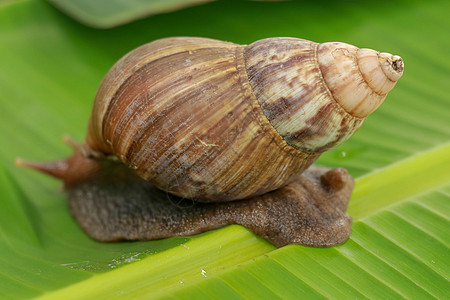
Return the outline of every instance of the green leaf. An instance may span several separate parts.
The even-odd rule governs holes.
[[[114,0],[116,1],[100,0],[93,1],[87,0],[47,0],[67,14],[82,23],[97,28],[109,28],[128,23],[147,16],[157,14],[169,12],[190,6],[205,3],[212,0],[136,0],[132,1],[126,0]]]
[[[246,298],[416,298],[447,298],[450,293],[449,227],[450,223],[450,101],[448,85],[450,81],[449,41],[450,21],[447,15],[450,5],[448,1],[360,2],[232,2],[216,2],[149,18],[110,30],[96,30],[79,24],[43,1],[20,0],[0,2],[0,295],[0,299],[55,298],[125,298],[138,297],[184,299],[211,298],[241,299]],[[210,37],[245,44],[268,36],[295,36],[320,42],[336,40],[401,55],[406,63],[405,74],[380,108],[349,141],[323,155],[318,164],[346,167],[357,180],[348,211],[354,219],[351,238],[343,245],[327,249],[316,249],[293,245],[278,249],[239,226],[231,226],[195,237],[175,238],[147,242],[99,243],[91,240],[83,233],[68,212],[64,194],[57,192],[59,182],[13,165],[14,158],[18,156],[37,161],[59,159],[71,152],[59,139],[66,132],[79,141],[83,139],[95,91],[106,71],[118,58],[137,46],[157,38],[182,35]]]

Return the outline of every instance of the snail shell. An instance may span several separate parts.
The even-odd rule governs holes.
[[[176,37],[153,41],[128,53],[109,70],[97,92],[84,147],[87,153],[115,156],[145,179],[161,189],[182,197],[195,198],[204,201],[226,201],[256,196],[281,187],[312,164],[323,152],[344,142],[359,128],[367,116],[378,107],[402,74],[403,63],[400,57],[335,42],[320,44],[298,38],[271,38],[260,40],[246,46],[206,38]]]

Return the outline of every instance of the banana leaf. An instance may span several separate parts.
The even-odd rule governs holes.
[[[140,20],[108,30],[89,28],[68,17],[46,2],[36,0],[0,1],[0,299],[113,299],[117,298],[214,299],[383,298],[446,299],[450,294],[450,220],[450,60],[449,17],[450,1],[383,1],[369,2],[337,1],[267,2],[218,1]],[[88,238],[70,216],[64,194],[58,192],[60,182],[28,170],[16,168],[13,162],[17,156],[36,161],[55,160],[69,155],[71,150],[61,142],[61,135],[68,134],[78,141],[83,141],[94,95],[103,76],[111,65],[129,50],[157,38],[182,35],[208,37],[245,44],[270,36],[295,36],[319,42],[340,41],[401,55],[405,62],[405,74],[381,107],[348,142],[324,154],[317,164],[346,167],[357,180],[347,213],[354,219],[350,240],[340,246],[322,249],[294,245],[278,248],[240,226],[234,225],[192,237],[181,237],[145,242],[98,243]]]
[[[125,0],[117,0],[113,1],[105,0],[98,0],[94,1],[86,0],[47,0],[67,14],[85,25],[97,28],[109,28],[128,23],[135,20],[143,18],[150,15],[159,14],[176,10],[191,6],[209,2],[210,0]]]

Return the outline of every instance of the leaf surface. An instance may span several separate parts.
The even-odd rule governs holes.
[[[447,58],[450,50],[450,20],[447,15],[450,5],[448,1],[418,1],[362,3],[348,2],[237,2],[230,3],[217,2],[152,17],[110,30],[99,30],[82,26],[43,1],[21,0],[0,3],[0,299],[26,299],[39,296],[43,299],[159,297],[173,299],[212,298],[240,299],[247,298],[400,298],[446,298],[450,293],[449,277],[450,151],[450,62]],[[327,249],[317,249],[292,245],[278,249],[239,226],[231,226],[195,237],[177,238],[146,242],[100,243],[90,240],[79,228],[68,212],[63,194],[57,192],[59,182],[28,170],[15,168],[13,161],[17,156],[36,161],[60,159],[71,152],[60,140],[66,132],[79,142],[83,139],[95,91],[103,76],[111,65],[129,50],[157,38],[180,35],[209,37],[246,44],[269,36],[295,36],[320,42],[340,41],[401,55],[405,61],[405,74],[380,108],[348,142],[324,154],[318,161],[321,165],[346,167],[357,180],[348,211],[354,219],[351,238],[344,245]]]
[[[97,28],[109,28],[128,23],[151,15],[170,12],[187,7],[204,3],[212,0],[135,0],[131,1],[127,0],[116,0],[112,1],[106,0],[98,0],[94,1],[86,0],[47,0],[51,3],[83,24]]]

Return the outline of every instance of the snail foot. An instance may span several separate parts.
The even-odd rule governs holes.
[[[345,213],[355,181],[344,168],[331,169],[315,166],[311,167],[289,184],[282,188],[258,197],[246,200],[241,204],[235,203],[243,207],[239,210],[233,209],[235,221],[251,230],[258,235],[266,238],[279,247],[289,244],[300,244],[305,246],[322,247],[328,247],[344,243],[350,235],[352,219]]]
[[[228,202],[214,203],[202,203],[174,196],[158,189],[132,173],[121,164],[110,161],[107,167],[109,172],[100,172],[89,180],[77,183],[67,189],[70,211],[87,234],[97,240],[107,242],[125,240],[151,240],[177,236],[190,236],[231,224],[243,225],[257,235],[267,239],[279,247],[289,244],[298,244],[317,247],[327,247],[337,245],[346,241],[350,234],[352,219],[345,212],[353,186],[353,180],[346,170],[341,168],[333,169],[313,166],[289,184],[277,190],[253,198]]]

